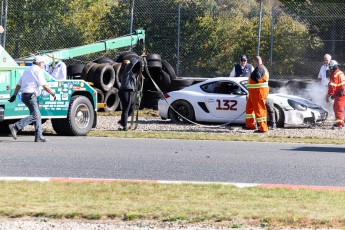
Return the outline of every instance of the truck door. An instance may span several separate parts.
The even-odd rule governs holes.
[[[0,99],[9,99],[10,97],[10,87],[11,81],[10,77],[11,71],[0,71]]]

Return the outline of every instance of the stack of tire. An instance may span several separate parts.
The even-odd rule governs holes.
[[[117,110],[121,110],[120,99],[119,101],[118,93],[121,83],[119,77],[122,71],[121,64],[123,60],[138,57],[137,53],[129,51],[119,55],[115,61],[107,57],[103,57],[85,64],[75,64],[67,66],[67,74],[69,79],[81,79],[93,83],[93,88],[97,91],[98,97],[98,103],[105,103],[104,111],[109,112]],[[146,56],[147,64],[147,68],[145,68],[143,74],[145,78],[144,82],[142,102],[140,108],[148,108],[156,110],[158,109],[158,102],[164,93],[182,89],[197,82],[194,80],[177,77],[173,67],[165,60],[163,60],[159,54],[149,54]]]
[[[194,81],[190,79],[185,79],[177,77],[175,71],[171,65],[158,54],[148,54],[146,58],[147,64],[147,69],[146,67],[143,74],[145,78],[143,94],[143,106],[146,108],[150,108],[156,110],[158,109],[158,102],[162,97],[164,93],[176,90],[179,90],[188,86],[193,85]]]

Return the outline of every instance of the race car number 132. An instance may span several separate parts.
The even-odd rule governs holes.
[[[221,100],[217,99],[216,102],[217,100],[217,105],[216,110],[233,110],[237,111],[236,104],[237,106],[237,101],[235,100]]]

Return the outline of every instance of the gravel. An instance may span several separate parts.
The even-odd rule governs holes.
[[[178,125],[173,123],[169,120],[163,120],[158,117],[140,117],[137,131],[143,131],[141,132],[150,131],[173,132],[196,132],[219,133],[226,133],[238,135],[245,134],[253,134],[253,131],[249,130],[245,130],[239,125],[226,126],[213,124],[205,125],[184,124]],[[299,128],[280,128],[273,130],[271,130],[265,134],[254,134],[257,135],[263,135],[295,137],[305,137],[336,138],[345,138],[345,128],[340,130],[332,130],[333,120],[327,120],[324,124],[310,128],[305,127]],[[119,127],[117,122],[120,118],[117,116],[99,116],[98,124],[96,129],[101,130],[117,130]],[[229,129],[231,126],[231,130]]]

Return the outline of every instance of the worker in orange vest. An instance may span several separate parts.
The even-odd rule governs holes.
[[[255,68],[251,74],[248,80],[248,93],[249,93],[247,102],[246,107],[246,124],[245,129],[251,129],[256,131],[254,132],[264,133],[268,131],[267,120],[266,99],[268,95],[269,91],[268,83],[269,77],[269,73],[267,69],[263,64],[260,56],[256,56],[253,60],[253,64]],[[258,126],[258,131],[256,128],[256,121]]]
[[[338,65],[338,64],[335,60],[331,60],[328,67],[331,73],[329,77],[328,93],[326,97],[326,102],[330,102],[330,98],[334,99],[334,103],[333,108],[335,116],[335,123],[332,128],[333,129],[339,129],[343,127],[344,123],[344,117],[343,113],[345,105],[345,76],[343,72],[339,70]]]

